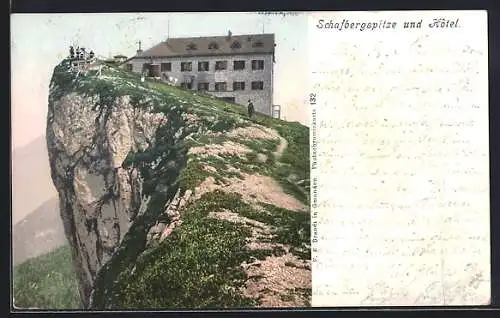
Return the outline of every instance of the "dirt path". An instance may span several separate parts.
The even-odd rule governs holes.
[[[283,137],[274,129],[273,129],[259,125],[253,125],[253,126],[237,128],[225,134],[226,136],[231,137],[245,138],[250,140],[255,139],[266,139],[270,140],[275,139],[279,139],[280,143],[277,147],[273,154],[277,160],[280,158],[288,146],[287,140]]]
[[[259,307],[303,307],[310,306],[310,296],[307,291],[311,291],[311,260],[303,260],[293,254],[292,246],[268,241],[277,234],[272,225],[239,215],[237,211],[223,210],[225,211],[212,211],[208,217],[242,224],[246,227],[251,229],[253,235],[249,239],[247,247],[252,250],[272,250],[277,249],[283,251],[260,260],[255,259],[241,264],[246,273],[248,278],[242,291],[245,296],[259,300]],[[225,178],[226,183],[223,187],[215,182],[214,178],[210,176],[194,189],[195,197],[198,198],[204,193],[219,189],[229,192],[240,193],[244,202],[256,206],[260,203],[265,203],[301,213],[307,213],[308,208],[294,197],[284,192],[283,188],[272,177],[255,174],[248,174],[239,172],[243,178]],[[226,136],[244,138],[249,140],[256,139],[278,140],[280,141],[273,154],[277,165],[281,164],[279,160],[288,146],[287,140],[278,134],[276,130],[259,126],[249,126],[251,127],[238,128],[226,133]],[[225,145],[220,148],[227,152],[231,149],[231,153],[243,155],[250,151],[244,147],[229,147]],[[190,151],[196,152],[202,156],[208,153],[214,154],[215,146],[203,146]]]
[[[310,260],[299,259],[290,250],[291,246],[285,245],[279,243],[263,242],[268,240],[275,235],[272,227],[268,224],[244,217],[235,212],[227,210],[211,212],[208,217],[241,224],[252,230],[252,236],[248,242],[247,247],[252,250],[272,250],[277,248],[282,250],[283,254],[268,256],[262,260],[254,259],[241,264],[246,273],[248,278],[242,291],[245,296],[259,300],[259,305],[256,307],[305,307],[310,306],[310,296],[303,292],[311,289],[311,265]]]
[[[283,152],[285,151],[288,146],[288,143],[286,139],[281,136],[278,135],[280,140],[280,143],[277,148],[275,152],[274,153],[275,158],[278,159],[282,156]]]

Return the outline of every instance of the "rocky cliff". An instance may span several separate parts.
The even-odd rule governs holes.
[[[77,75],[70,70],[70,60],[63,60],[54,70],[50,88],[46,135],[52,179],[60,197],[60,209],[66,236],[71,246],[74,270],[78,280],[80,297],[85,308],[185,308],[271,306],[308,306],[311,286],[309,231],[309,129],[297,123],[290,123],[259,115],[248,119],[244,107],[225,103],[211,96],[195,93],[155,82],[142,82],[135,75],[111,66],[105,66],[100,74]]]

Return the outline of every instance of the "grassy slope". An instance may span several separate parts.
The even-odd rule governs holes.
[[[296,256],[310,259],[309,240],[309,215],[286,210],[279,207],[261,204],[268,214],[258,213],[255,208],[243,202],[238,194],[229,194],[219,190],[205,194],[202,198],[187,206],[183,214],[183,224],[164,241],[145,253],[141,253],[144,247],[144,230],[156,221],[159,209],[172,194],[155,191],[162,185],[183,190],[194,189],[210,174],[221,184],[225,177],[235,176],[233,172],[225,172],[226,164],[230,164],[244,172],[271,176],[279,182],[285,191],[308,205],[309,153],[309,129],[297,123],[289,123],[259,114],[249,121],[246,116],[244,107],[226,103],[208,95],[201,95],[153,82],[140,83],[137,76],[115,69],[104,70],[102,80],[81,80],[73,85],[68,73],[56,68],[53,81],[60,86],[52,89],[51,98],[57,98],[66,92],[72,90],[99,95],[99,105],[104,105],[121,95],[129,95],[137,107],[153,107],[154,111],[162,112],[169,118],[170,128],[159,129],[155,147],[141,153],[130,153],[125,164],[137,166],[149,178],[144,190],[153,196],[147,213],[139,219],[124,239],[125,247],[118,252],[111,265],[104,268],[97,280],[97,307],[116,308],[242,307],[255,306],[259,300],[244,298],[238,290],[248,278],[239,265],[244,261],[282,254],[283,250],[248,250],[245,245],[251,231],[244,226],[225,221],[206,218],[208,213],[222,209],[228,209],[241,215],[276,227],[276,234],[270,241],[289,245]],[[289,143],[279,161],[269,160],[264,164],[255,162],[257,153],[267,153],[270,159],[277,146],[276,142],[233,140],[243,143],[254,151],[245,157],[203,158],[191,157],[188,163],[186,153],[189,147],[212,143],[220,143],[232,139],[228,137],[207,137],[204,131],[222,132],[252,124],[252,122],[276,129]],[[201,120],[201,124],[186,130],[180,142],[171,138],[180,126],[185,126],[182,115],[186,113],[194,114]],[[150,165],[159,155],[164,159],[157,168],[151,170]],[[215,174],[201,169],[203,164],[209,164],[218,170]],[[39,299],[46,296],[44,290],[39,290]],[[299,186],[292,180],[305,180]],[[67,307],[73,305],[66,300]],[[173,160],[182,157],[186,160]]]
[[[71,255],[69,246],[64,246],[46,254],[31,259],[15,267],[13,274],[14,295],[15,299],[15,306],[20,308],[33,307],[52,309],[76,309],[80,307],[80,302],[77,287],[72,268],[71,261]]]

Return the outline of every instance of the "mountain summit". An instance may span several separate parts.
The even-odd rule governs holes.
[[[181,89],[153,81],[143,81],[137,76],[113,66],[104,65],[95,72],[75,74],[68,58],[55,67],[50,86],[46,135],[52,179],[60,198],[60,209],[66,236],[71,247],[73,263],[83,307],[91,309],[158,308],[206,308],[300,306],[310,306],[311,285],[309,192],[309,132],[308,127],[260,115],[248,118],[245,107],[226,103],[210,95]]]

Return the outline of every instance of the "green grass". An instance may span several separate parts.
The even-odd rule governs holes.
[[[73,272],[71,261],[71,254],[69,246],[64,246],[44,255],[31,259],[15,267],[13,275],[13,285],[15,301],[15,307],[22,308],[35,307],[45,309],[79,309],[81,306],[75,276]]]
[[[310,244],[310,215],[307,213],[300,213],[281,208],[268,204],[261,203],[261,206],[265,208],[268,213],[257,212],[253,209],[245,209],[240,211],[241,215],[273,226],[277,229],[272,242],[288,245],[292,247],[293,254],[303,259],[311,259],[311,252],[307,245]]]
[[[280,255],[284,251],[278,250],[249,250],[246,246],[246,238],[251,236],[250,230],[244,226],[226,221],[207,218],[208,213],[225,209],[240,213],[253,210],[252,206],[246,205],[238,194],[229,194],[219,190],[202,195],[199,200],[189,206],[185,212],[182,226],[175,229],[173,233],[155,248],[138,258],[136,262],[118,276],[118,281],[113,287],[106,308],[236,308],[251,307],[256,304],[255,300],[242,296],[239,290],[248,278],[240,265],[243,261],[249,261],[252,257],[260,259],[276,254]]]
[[[217,190],[205,194],[198,200],[188,206],[183,215],[183,224],[172,232],[163,242],[148,250],[127,266],[122,268],[114,281],[107,286],[106,298],[100,307],[111,309],[121,309],[210,308],[244,308],[256,306],[257,300],[242,296],[240,289],[249,278],[240,265],[242,262],[258,259],[262,260],[271,255],[282,256],[285,250],[278,247],[271,250],[249,250],[246,246],[247,240],[251,235],[250,229],[243,225],[206,217],[211,212],[216,212],[225,209],[276,227],[276,237],[273,241],[292,245],[292,249],[299,250],[308,239],[309,224],[308,215],[275,207],[271,205],[263,205],[271,213],[263,214],[241,200],[241,195]]]

